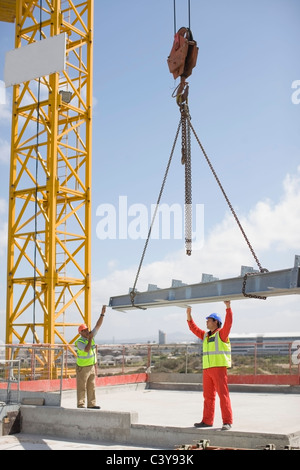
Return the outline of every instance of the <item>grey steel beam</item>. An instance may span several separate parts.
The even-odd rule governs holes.
[[[109,302],[109,306],[116,310],[123,310],[125,311],[136,308],[149,308],[177,306],[184,307],[193,304],[215,302],[225,300],[234,300],[247,298],[244,293],[251,296],[269,297],[300,294],[300,256],[295,256],[295,263],[293,268],[269,272],[251,272],[246,279],[246,285],[244,285],[244,276],[220,280],[212,277],[212,281],[189,285],[176,281],[178,286],[155,290],[151,284],[151,289],[145,292],[136,292],[133,306],[130,294],[111,297]]]

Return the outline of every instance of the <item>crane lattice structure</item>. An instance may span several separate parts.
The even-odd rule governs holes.
[[[24,343],[69,344],[76,340],[77,330],[71,328],[84,322],[90,326],[91,218],[91,162],[92,138],[93,8],[93,0],[0,0],[0,21],[15,22],[15,49],[62,34],[66,36],[65,67],[63,71],[52,73],[13,86],[13,95],[8,237],[7,292],[6,344]]]

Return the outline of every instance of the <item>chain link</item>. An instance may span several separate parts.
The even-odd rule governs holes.
[[[191,173],[192,175],[191,166],[191,132],[189,124],[188,126],[189,109],[187,103],[183,103],[180,107],[182,127],[182,156],[181,161],[185,166],[185,240],[186,254],[190,256],[192,252],[192,182]]]

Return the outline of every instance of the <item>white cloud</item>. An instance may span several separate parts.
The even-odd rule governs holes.
[[[296,175],[287,175],[283,183],[284,195],[280,202],[273,205],[271,201],[259,202],[249,216],[249,229],[250,227],[254,236],[256,232],[256,242],[260,249],[270,249],[271,247],[275,250],[281,251],[288,247],[296,250],[300,248],[299,244],[300,240],[299,234],[300,224],[300,165]]]
[[[3,85],[0,85],[1,87],[1,92],[0,111],[0,122],[10,122],[11,118],[11,108],[9,92],[8,93],[7,89],[3,89]]]
[[[0,138],[0,163],[3,163],[8,164],[10,160],[10,143]]]
[[[7,214],[7,201],[3,199],[0,199],[0,215],[5,214]]]
[[[0,218],[0,256],[3,256],[6,250],[7,242],[7,234],[8,226],[7,221],[3,222]],[[0,199],[0,215],[7,216],[7,201],[3,199]]]
[[[117,268],[118,264],[118,260],[113,259],[115,260],[110,260],[108,263],[108,269],[111,271]]]

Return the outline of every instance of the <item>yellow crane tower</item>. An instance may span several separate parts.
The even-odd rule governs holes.
[[[8,234],[6,344],[42,343],[47,344],[72,344],[77,336],[77,326],[83,322],[90,325],[91,309],[91,179],[92,123],[93,27],[94,0],[0,0],[0,21],[15,22],[15,51],[35,44],[63,35],[65,39],[65,63],[62,71],[28,79],[13,85],[11,148],[11,160],[9,182],[9,211]],[[24,68],[31,69],[30,59]]]

